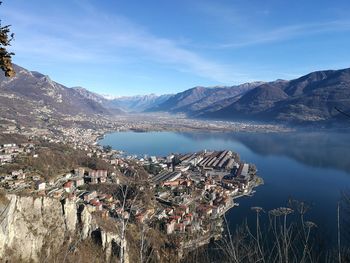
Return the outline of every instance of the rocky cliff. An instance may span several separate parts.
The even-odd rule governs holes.
[[[105,230],[99,226],[92,213],[83,205],[77,206],[76,200],[72,199],[59,200],[47,197],[36,197],[28,196],[6,195],[7,200],[0,203],[0,261],[10,255],[15,255],[22,260],[40,262],[40,255],[44,254],[49,255],[53,249],[62,247],[65,242],[69,242],[73,237],[83,240],[91,237],[93,232],[98,232],[101,242],[102,248],[105,252],[106,260],[108,262],[111,256],[113,243],[120,245],[120,240],[118,234]],[[120,247],[125,247],[125,243]]]

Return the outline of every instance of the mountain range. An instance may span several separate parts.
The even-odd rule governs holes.
[[[148,109],[152,111],[182,112],[192,117],[212,119],[237,120],[245,120],[283,122],[298,124],[315,123],[322,123],[337,122],[339,118],[345,117],[336,109],[340,109],[345,112],[350,112],[350,68],[346,69],[319,71],[311,73],[293,80],[278,80],[264,83],[258,82],[249,83],[237,86],[211,89],[200,87],[194,88],[174,95],[166,101],[154,108]]]
[[[215,107],[215,104],[219,102],[226,101],[227,105],[232,103],[237,100],[246,92],[262,84],[264,82],[253,82],[251,83],[246,83],[241,85],[228,87],[212,87],[210,88],[201,86],[192,88],[183,92],[181,92],[169,97],[168,99],[156,106],[148,109],[147,111],[162,111],[179,112],[183,112],[191,114],[202,111],[210,107]]]
[[[346,112],[350,112],[350,69],[317,71],[293,80],[278,80],[270,82],[254,82],[233,86],[195,87],[176,94],[158,96],[154,94],[124,97],[108,97],[89,91],[82,87],[76,87],[70,88],[51,80],[49,77],[38,72],[27,70],[19,66],[13,65],[17,74],[14,78],[7,78],[0,73],[0,118],[5,119],[16,120],[21,123],[28,123],[40,120],[57,119],[78,116],[112,116],[134,112],[157,112],[184,113],[194,118],[233,120],[247,120],[275,122],[297,123],[301,124],[310,123],[329,123],[338,121],[339,117],[345,117],[336,108]]]
[[[160,104],[169,99],[172,95],[168,94],[162,95],[161,95],[150,94],[146,95],[126,96],[114,98],[109,100],[108,104],[107,102],[108,107],[116,107],[126,112],[142,112],[147,110],[150,108],[156,107]]]
[[[160,96],[153,94],[144,95],[128,96],[123,96],[117,97],[105,95],[100,95],[96,93],[87,90],[87,89],[80,87],[72,87],[77,91],[84,97],[88,99],[92,100],[102,105],[110,110],[121,110],[128,113],[135,112],[142,112],[150,108],[155,107],[159,104],[167,100],[167,99],[173,95],[160,95]]]
[[[235,118],[262,120],[271,120],[292,122],[296,123],[317,122],[331,122],[335,120],[340,113],[336,110],[336,107],[348,112],[350,109],[350,69],[344,69],[342,70],[331,70],[314,72],[290,81],[280,81],[264,84],[247,93],[238,101],[220,110],[213,113],[206,117]]]
[[[17,65],[13,65],[17,75],[12,78],[6,78],[4,74],[0,74],[0,105],[1,119],[17,120],[18,123],[26,124],[51,119],[60,119],[68,116],[87,115],[107,115],[113,113],[94,100],[88,99],[80,94],[77,90],[66,87],[50,79],[49,77],[38,72],[27,70]]]
[[[17,65],[13,65],[16,75],[12,78],[8,78],[2,73],[0,73],[0,120],[14,120],[21,125],[25,125],[29,124],[38,126],[41,123],[50,121],[51,122],[59,120],[59,123],[66,119],[82,117],[81,120],[87,117],[110,116],[120,115],[128,112],[140,112],[146,109],[157,105],[170,97],[170,95],[157,96],[153,94],[144,96],[124,97],[114,98],[110,99],[81,87],[67,87],[50,79],[50,77],[35,71],[31,71]]]

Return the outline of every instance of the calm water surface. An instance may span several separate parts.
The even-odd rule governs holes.
[[[253,197],[245,197],[238,200],[240,207],[231,210],[226,214],[232,230],[246,218],[250,221],[254,220],[254,215],[250,208],[254,206],[261,206],[267,211],[271,209],[286,205],[289,198],[305,201],[313,206],[308,215],[308,219],[316,222],[324,234],[330,237],[336,226],[336,214],[337,204],[340,200],[343,191],[350,190],[350,135],[343,133],[282,133],[278,134],[258,133],[194,133],[160,132],[137,133],[133,132],[120,132],[109,134],[99,143],[102,145],[110,145],[115,149],[124,151],[129,154],[166,156],[170,153],[184,153],[207,149],[220,150],[229,149],[238,153],[243,161],[256,164],[259,176],[264,179],[265,184],[256,188],[256,192]]]

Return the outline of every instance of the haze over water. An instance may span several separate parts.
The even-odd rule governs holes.
[[[197,151],[205,149],[219,150],[228,149],[238,153],[243,161],[253,163],[257,166],[259,176],[263,178],[265,184],[256,188],[256,192],[253,197],[246,197],[238,199],[239,207],[230,210],[227,214],[227,218],[232,229],[243,222],[246,217],[249,221],[254,219],[255,215],[251,210],[251,206],[261,206],[267,211],[281,206],[285,206],[289,198],[308,202],[312,207],[308,214],[307,219],[313,221],[318,225],[325,237],[335,236],[331,234],[336,227],[336,215],[337,203],[341,200],[342,191],[350,191],[350,136],[345,133],[237,133],[201,133],[155,132],[140,133],[128,132],[110,133],[99,143],[102,145],[110,145],[115,149],[124,151],[129,154],[165,156],[171,153],[183,153]]]

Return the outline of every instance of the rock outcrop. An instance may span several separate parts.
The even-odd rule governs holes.
[[[101,248],[105,251],[107,263],[111,257],[114,243],[125,249],[126,244],[121,245],[121,241],[117,233],[106,231],[98,225],[92,213],[82,204],[78,206],[75,199],[70,199],[60,200],[48,197],[19,196],[10,194],[6,196],[8,201],[0,203],[0,261],[7,255],[11,254],[25,261],[29,261],[40,262],[40,256],[44,251],[48,256],[52,249],[61,247],[65,241],[69,240],[74,237],[80,237],[82,240],[91,237],[93,232],[98,230],[101,237]],[[128,262],[127,253],[124,262]]]
[[[0,258],[5,255],[5,251],[12,251],[13,254],[24,259],[31,259],[34,261],[38,261],[38,253],[45,247],[51,247],[51,245],[61,246],[63,243],[66,230],[65,219],[62,215],[62,207],[60,202],[54,199],[46,198],[21,197],[14,195],[8,195],[7,197],[9,201],[5,206],[3,212],[2,211],[0,234]]]

